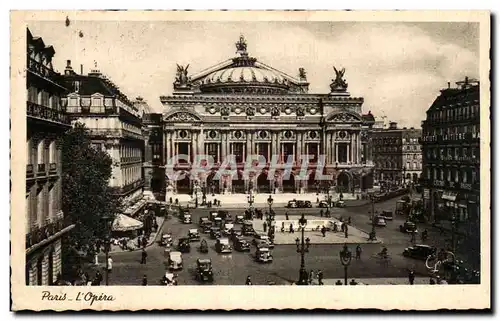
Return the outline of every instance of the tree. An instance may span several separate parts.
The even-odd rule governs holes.
[[[92,147],[88,131],[83,124],[78,123],[64,135],[62,146],[62,205],[64,213],[71,220],[75,227],[64,242],[64,250],[69,256],[70,261],[78,253],[85,255],[93,255],[95,251],[94,245],[105,238],[108,232],[103,220],[105,216],[112,219],[119,211],[119,200],[112,194],[108,183],[112,173],[112,159],[106,152]],[[70,263],[78,265],[80,262],[74,260]]]

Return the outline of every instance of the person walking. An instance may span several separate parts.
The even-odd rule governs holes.
[[[289,220],[289,216],[288,212],[285,212],[285,217],[287,221]]]
[[[141,264],[146,264],[148,254],[147,253],[145,249],[146,248],[143,248],[141,254]]]
[[[249,276],[247,276],[246,280],[245,285],[252,285],[251,277]]]
[[[293,223],[290,223],[289,228],[289,233],[294,233]]]
[[[358,244],[356,248],[356,260],[360,260],[361,259],[361,255],[362,251],[361,246]]]
[[[334,284],[337,285],[343,285],[342,281],[340,280],[339,280]]]
[[[282,222],[281,231],[283,234],[285,231],[285,222]]]
[[[323,280],[323,271],[321,270],[319,270],[317,275],[318,277],[318,281],[319,285],[324,285]]]
[[[148,284],[147,276],[145,273],[142,280],[142,286],[147,286]]]
[[[346,224],[344,227],[345,238],[348,238],[348,228]]]
[[[97,270],[95,276],[94,281],[94,285],[99,286],[100,286],[101,282],[102,282],[103,278],[102,274],[98,271]]]
[[[311,285],[313,284],[314,276],[314,270],[311,270],[309,274],[309,284]]]
[[[324,225],[323,225],[321,229],[322,236],[325,237],[326,237],[326,229]]]
[[[413,285],[414,283],[415,278],[415,274],[413,270],[411,269],[410,268],[409,274],[408,276],[410,285]]]
[[[263,232],[265,233],[267,230],[267,225],[265,221],[263,224]]]
[[[323,213],[323,209],[321,209],[320,212],[320,217],[323,217],[324,211]]]

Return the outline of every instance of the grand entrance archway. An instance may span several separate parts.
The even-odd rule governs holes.
[[[289,177],[283,177],[282,183],[283,185],[283,192],[286,193],[294,193],[296,192],[295,187],[295,176],[292,174],[290,174]]]
[[[219,180],[216,180],[216,174],[217,173],[213,172],[207,176],[207,188],[209,193],[213,194],[217,193],[218,195],[220,192]]]
[[[344,193],[349,192],[349,183],[350,179],[348,174],[346,172],[342,172],[338,175],[337,179],[337,183],[338,191]]]
[[[261,193],[271,193],[270,184],[270,183],[267,177],[267,173],[262,173],[258,176],[257,180],[258,192]]]
[[[242,173],[239,170],[235,178],[234,176],[233,179],[232,184],[233,188],[233,192],[236,193],[245,193],[245,184]]]
[[[190,179],[188,174],[186,173],[184,178],[181,179],[177,181],[177,193],[182,194],[190,194],[191,192]]]

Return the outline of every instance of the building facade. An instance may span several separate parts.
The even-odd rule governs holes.
[[[474,242],[479,243],[480,193],[480,130],[479,85],[478,81],[465,78],[465,80],[456,83],[458,87],[452,89],[448,82],[448,88],[441,90],[441,94],[437,97],[427,112],[427,119],[422,123],[423,167],[423,175],[424,193],[429,201],[429,212],[432,220],[455,220],[470,238],[477,238]]]
[[[110,185],[113,189],[116,196],[122,198],[125,214],[133,216],[143,207],[143,188],[144,184],[142,170],[144,143],[142,132],[142,111],[106,77],[96,68],[84,76],[83,71],[79,74],[74,71],[68,59],[64,76],[68,94],[62,99],[62,103],[71,119],[84,124],[89,130],[94,147],[106,151],[111,157],[113,161],[112,176],[110,180]]]
[[[299,68],[297,77],[290,76],[249,56],[245,39],[241,36],[236,46],[238,56],[227,60],[190,77],[187,68],[179,65],[173,95],[159,97],[164,106],[163,121],[163,152],[167,193],[191,193],[195,187],[201,187],[212,193],[247,193],[251,190],[258,193],[304,192],[335,188],[346,193],[355,193],[372,186],[372,172],[373,166],[368,134],[373,122],[373,117],[363,117],[362,110],[363,98],[353,97],[347,92],[347,84],[344,78],[345,69],[339,70],[335,69],[336,75],[330,86],[331,92],[327,94],[312,94],[308,92],[309,83],[304,68]],[[170,176],[174,173],[189,173],[196,155],[209,155],[212,161],[211,170],[191,176],[187,175],[181,180]],[[249,155],[260,155],[266,159],[262,174],[242,173]],[[216,172],[225,162],[227,155],[234,155],[236,171],[229,175],[217,176]],[[292,172],[288,178],[284,169],[288,159],[292,160]],[[268,174],[273,155],[276,157],[275,173]],[[174,160],[174,155],[186,154],[188,159]],[[316,179],[320,173],[332,177],[327,180]],[[298,175],[303,166],[307,169],[308,176]],[[310,160],[305,165],[301,155],[310,155]],[[324,155],[324,161],[320,161],[320,155]]]
[[[165,194],[165,173],[163,155],[163,131],[162,114],[158,113],[145,113],[143,117],[143,133],[145,141],[144,164],[143,162],[145,184],[144,189],[145,193],[151,193],[156,200],[164,200]]]
[[[27,64],[26,77],[27,99],[26,113],[27,119],[27,133],[26,198],[26,285],[53,285],[62,269],[61,244],[65,235],[74,227],[65,220],[62,210],[61,153],[60,139],[66,130],[71,129],[71,124],[64,112],[60,102],[66,90],[62,84],[60,74],[54,71],[52,64],[52,59],[55,54],[54,47],[45,45],[42,38],[33,36],[27,29]]]
[[[421,129],[409,128],[398,128],[397,123],[391,122],[387,129],[377,129],[373,131],[374,158],[375,168],[375,179],[380,182],[386,182],[395,185],[399,185],[412,182],[415,183],[419,182],[422,170],[422,154],[420,142],[420,138],[422,133]]]

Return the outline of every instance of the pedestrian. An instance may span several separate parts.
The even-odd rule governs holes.
[[[289,229],[289,233],[294,233],[293,223],[290,223]]]
[[[357,285],[357,281],[356,283],[355,279],[352,279],[350,283],[348,284],[351,285]]]
[[[172,201],[172,197],[169,198],[169,203],[172,204],[173,200]]]
[[[319,285],[324,285],[323,280],[323,271],[321,270],[319,270],[317,275],[318,277],[318,281]]]
[[[175,205],[178,205],[179,203],[178,198],[176,198],[175,201]]]
[[[313,284],[314,276],[314,270],[311,270],[309,274],[309,284],[311,285]]]
[[[348,229],[347,224],[344,228],[345,238],[348,238]]]
[[[145,252],[145,248],[143,248],[141,254],[141,264],[146,264],[147,257],[148,255],[146,251]]]
[[[101,283],[103,279],[102,274],[98,271],[97,270],[95,276],[94,281],[94,285],[100,286]]]
[[[436,283],[434,279],[432,278],[430,278],[429,283],[431,285],[435,285]]]
[[[249,276],[247,276],[246,280],[245,285],[252,285],[251,277]]]
[[[338,280],[335,284],[336,285],[343,285],[342,281]]]
[[[145,286],[147,286],[148,282],[146,274],[144,274],[142,281],[142,285]]]
[[[288,222],[289,218],[289,215],[287,211],[285,214],[286,221],[287,220]]]
[[[361,259],[361,255],[362,251],[361,246],[358,244],[356,248],[356,260],[360,260]]]
[[[317,197],[316,202],[318,205],[319,203],[319,197]]]
[[[326,237],[326,229],[324,225],[323,225],[321,229],[322,236],[325,237]]]
[[[263,224],[263,232],[265,233],[267,230],[267,225],[265,221]]]
[[[351,216],[349,216],[348,219],[348,225],[351,225]]]
[[[415,242],[415,233],[416,235],[415,231],[412,231],[411,233],[411,237],[410,242],[413,243]]]
[[[324,217],[323,216],[324,213],[322,209],[320,211],[320,217]]]
[[[149,234],[148,236],[144,236],[142,239],[142,243],[144,249],[147,245],[149,237]]]
[[[109,277],[110,273],[111,275],[112,269],[113,260],[111,256],[108,257],[107,266],[107,271]]]
[[[282,222],[281,231],[283,234],[285,231],[285,222]]]
[[[414,283],[415,278],[415,274],[413,270],[411,270],[410,269],[409,274],[408,276],[410,285],[413,285]]]
[[[333,232],[338,232],[338,227],[337,222],[334,222],[333,225]]]

